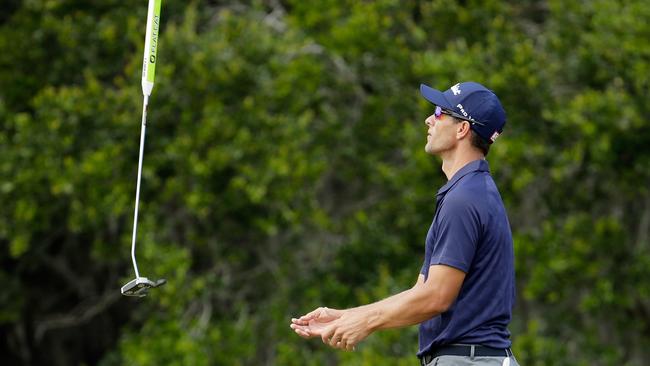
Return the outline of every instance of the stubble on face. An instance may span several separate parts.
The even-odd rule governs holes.
[[[425,146],[425,152],[432,155],[439,155],[451,149],[455,146],[455,130],[452,121],[447,119],[446,117],[436,120],[432,117],[429,118],[433,119],[433,124],[427,124],[427,142]]]

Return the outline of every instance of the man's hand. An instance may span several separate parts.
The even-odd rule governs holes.
[[[320,330],[320,335],[323,342],[331,347],[350,351],[355,349],[356,344],[366,338],[372,331],[370,326],[368,317],[366,312],[362,311],[355,311],[353,310],[344,312],[341,317],[328,324]]]
[[[372,331],[369,325],[365,312],[357,310],[340,310],[325,308],[321,307],[299,318],[293,318],[290,326],[298,335],[304,338],[311,338],[319,336],[325,344],[332,346],[330,347],[346,350],[354,350],[356,344],[366,338]]]
[[[298,318],[292,318],[290,326],[298,335],[304,338],[311,338],[316,336],[320,336],[323,330],[328,324],[342,316],[343,312],[342,310],[332,309],[325,307],[319,307],[311,312]]]

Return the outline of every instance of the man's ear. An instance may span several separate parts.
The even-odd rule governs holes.
[[[466,121],[462,121],[461,123],[458,123],[457,132],[457,136],[458,140],[463,138],[471,133],[471,130],[470,123]]]

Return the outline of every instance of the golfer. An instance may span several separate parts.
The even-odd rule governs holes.
[[[426,153],[441,157],[442,169],[449,181],[437,191],[434,218],[426,236],[424,262],[415,285],[408,290],[371,304],[343,310],[321,307],[299,318],[293,318],[290,327],[303,338],[321,337],[323,342],[335,348],[350,350],[374,331],[419,324],[419,351],[417,355],[422,365],[518,365],[511,351],[510,333],[508,329],[515,297],[515,284],[513,242],[508,218],[499,192],[490,174],[486,157],[491,145],[502,132],[507,117],[497,95],[477,82],[462,82],[443,92],[424,85],[420,86],[421,95],[435,106],[434,113],[426,118],[427,134]]]

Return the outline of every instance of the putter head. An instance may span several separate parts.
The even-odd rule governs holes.
[[[122,295],[128,296],[132,296],[143,297],[147,295],[149,289],[152,288],[158,287],[166,283],[166,279],[160,279],[154,282],[145,277],[137,277],[126,284],[122,286],[121,291]]]

